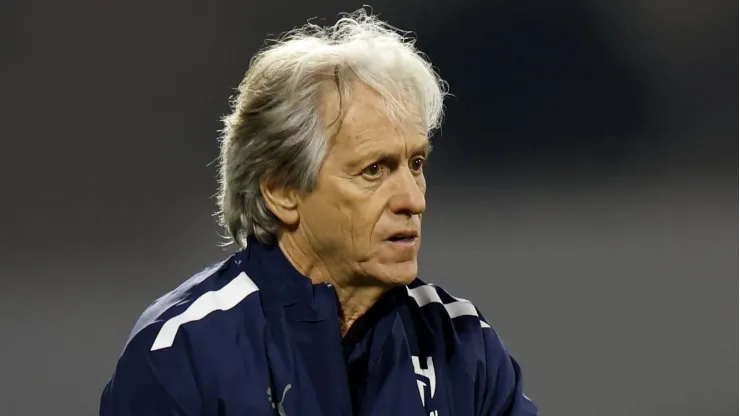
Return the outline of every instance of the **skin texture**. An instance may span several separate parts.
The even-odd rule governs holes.
[[[408,284],[416,277],[418,269],[417,259],[420,246],[422,214],[426,206],[425,198],[426,186],[423,168],[431,148],[419,117],[409,117],[401,123],[393,121],[385,114],[381,99],[376,92],[363,84],[357,82],[352,89],[351,98],[345,103],[344,116],[339,123],[333,123],[339,113],[339,101],[337,91],[327,90],[322,107],[322,115],[332,141],[320,170],[316,188],[310,193],[271,187],[269,183],[263,183],[262,190],[272,211],[286,226],[277,241],[288,258],[298,270],[313,281],[332,283],[336,289],[341,307],[340,326],[343,336],[355,320],[364,314],[384,292],[395,286]],[[416,233],[417,237],[401,243],[388,241],[392,235],[403,231]]]

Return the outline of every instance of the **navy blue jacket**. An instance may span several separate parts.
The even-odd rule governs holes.
[[[173,291],[156,300],[141,316],[130,336],[113,375],[101,395],[100,416],[147,416],[151,415],[206,416],[315,416],[382,415],[425,416],[502,415],[521,416],[538,414],[537,408],[522,392],[521,371],[496,334],[471,302],[451,296],[439,287],[415,280],[412,284],[389,291],[341,337],[336,296],[332,285],[314,284],[291,265],[277,246],[263,246],[251,240],[249,246],[219,265],[199,273]]]

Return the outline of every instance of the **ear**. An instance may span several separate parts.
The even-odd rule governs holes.
[[[267,180],[263,180],[260,185],[260,190],[266,201],[267,205],[270,210],[280,221],[289,226],[293,226],[297,224],[299,219],[298,208],[298,196],[296,191],[285,187],[276,185],[275,181]]]

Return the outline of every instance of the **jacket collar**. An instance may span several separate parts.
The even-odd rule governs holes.
[[[326,284],[315,284],[306,276],[300,273],[290,262],[277,244],[263,244],[253,237],[248,237],[246,248],[237,253],[237,257],[243,270],[255,281],[263,295],[263,309],[284,308],[286,316],[289,320],[304,321],[319,321],[329,317],[333,314],[336,318],[336,306],[330,304],[337,301],[333,288]]]

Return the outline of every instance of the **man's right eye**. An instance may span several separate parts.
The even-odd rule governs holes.
[[[383,166],[379,163],[375,163],[371,165],[370,165],[363,170],[363,175],[369,178],[375,178],[379,176],[382,172]]]

